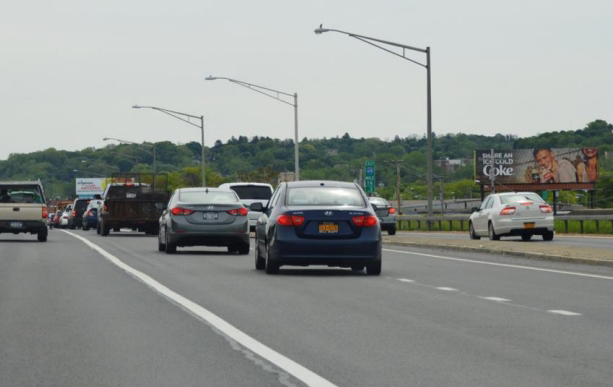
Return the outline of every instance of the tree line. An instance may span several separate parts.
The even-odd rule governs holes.
[[[389,199],[395,197],[396,183],[396,167],[389,161],[401,159],[401,191],[404,199],[416,199],[425,197],[426,166],[426,136],[395,137],[389,140],[374,138],[354,138],[348,133],[338,137],[318,139],[303,138],[300,142],[300,163],[301,179],[359,180],[366,160],[376,161],[376,183],[378,194]],[[66,151],[53,148],[25,154],[11,154],[7,160],[0,161],[0,180],[42,180],[50,197],[70,198],[75,195],[75,178],[124,172],[153,172],[153,156],[149,148],[130,144],[111,145],[98,149],[89,147],[78,151]],[[613,150],[613,125],[601,120],[596,120],[577,130],[548,132],[521,138],[511,134],[480,135],[463,133],[439,135],[434,134],[433,149],[434,159],[472,159],[475,149],[510,149],[548,147],[552,148],[599,147],[601,175],[597,188],[597,204],[613,207],[613,169],[605,153]],[[207,184],[212,187],[230,181],[262,181],[275,185],[279,172],[294,171],[294,141],[289,139],[284,140],[258,136],[251,138],[239,135],[224,143],[218,140],[213,146],[205,148]],[[201,145],[196,142],[177,144],[167,142],[143,143],[156,146],[156,171],[168,173],[170,188],[201,185]],[[473,167],[470,163],[452,172],[447,172],[439,166],[434,168],[437,184],[443,180],[445,198],[478,197],[478,188],[473,181]]]

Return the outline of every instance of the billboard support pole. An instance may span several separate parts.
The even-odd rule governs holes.
[[[553,190],[553,215],[555,216],[557,215],[558,201],[558,192],[557,190]]]
[[[490,190],[492,194],[495,193],[495,154],[494,149],[491,149],[491,158],[490,177]]]

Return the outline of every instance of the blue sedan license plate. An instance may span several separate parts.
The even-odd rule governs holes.
[[[217,220],[218,218],[218,213],[216,212],[204,212],[203,217],[203,219],[208,220]]]
[[[319,223],[319,233],[322,234],[331,234],[338,233],[339,228],[337,223],[332,223],[327,222],[323,223]]]

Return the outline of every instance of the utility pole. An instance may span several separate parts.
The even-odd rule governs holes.
[[[490,182],[490,191],[492,194],[495,193],[495,153],[494,149],[491,149],[491,167],[489,172]]]
[[[444,194],[443,179],[441,175],[439,178],[439,191],[441,206],[441,216],[443,216],[444,212]]]
[[[396,168],[397,176],[397,183],[396,192],[398,209],[399,213],[401,213],[402,203],[401,186],[400,169],[400,164],[404,161],[400,160],[391,160],[386,162],[386,163],[391,164],[395,164]]]

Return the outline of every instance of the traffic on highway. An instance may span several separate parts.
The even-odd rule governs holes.
[[[267,200],[255,200],[246,206],[232,186],[180,188],[165,196],[142,176],[110,184],[100,199],[77,200],[68,205],[69,219],[62,227],[49,220],[49,237],[44,244],[32,243],[14,218],[6,219],[0,244],[0,341],[0,385],[245,386],[473,386],[477,385],[610,386],[613,341],[609,328],[613,322],[613,266],[587,266],[572,262],[538,261],[486,252],[476,253],[403,245],[400,241],[420,238],[420,233],[400,233],[382,238],[382,223],[393,207],[381,200],[370,200],[357,184],[322,180],[279,183]],[[500,202],[492,213],[502,217],[519,213],[519,222],[511,223],[531,233],[540,229],[521,222],[551,221],[551,210],[532,193],[488,196],[481,211],[495,198]],[[22,184],[5,184],[10,207],[29,201]],[[248,215],[250,211],[261,213],[251,234]],[[473,227],[468,235],[451,234],[467,242],[476,237]],[[87,219],[97,211],[97,234]],[[160,212],[154,230],[149,221],[152,211]]]

